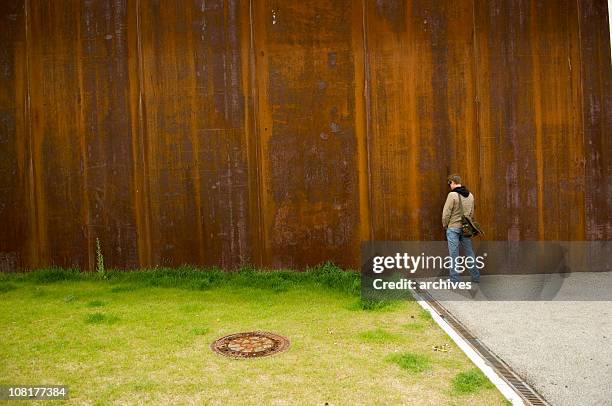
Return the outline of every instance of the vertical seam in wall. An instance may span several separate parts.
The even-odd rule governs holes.
[[[79,95],[77,108],[78,108],[77,126],[81,159],[81,163],[83,170],[82,184],[83,190],[82,204],[81,209],[84,222],[87,248],[87,266],[90,271],[94,269],[93,264],[93,257],[94,259],[90,220],[89,205],[89,199],[87,191],[88,183],[88,169],[86,151],[85,131],[83,127],[84,114],[83,109],[84,97],[83,86],[82,57],[81,50],[81,28],[80,23],[82,15],[82,4],[78,3],[78,9],[76,21],[77,25],[76,30],[76,60],[78,89]],[[101,242],[102,247],[104,242]]]
[[[195,153],[190,170],[190,174],[193,180],[193,198],[196,215],[195,223],[196,227],[195,237],[197,237],[197,261],[203,265],[206,260],[206,241],[204,237],[202,207],[202,196],[200,158],[200,141],[195,115],[198,108],[198,103],[193,98],[189,98],[189,127],[190,131],[188,136],[191,141],[192,149]],[[197,76],[196,58],[193,54],[187,63],[189,65],[189,70],[194,75],[189,75],[190,87],[197,88]],[[190,32],[186,37],[187,49],[194,49],[192,33]],[[187,6],[186,11],[188,21],[194,21],[191,8]],[[206,19],[205,14],[201,18]],[[221,255],[221,264],[223,260]]]
[[[584,96],[583,81],[583,75],[584,73],[583,64],[581,24],[581,15],[580,0],[576,0],[576,12],[578,32],[579,63],[580,69],[579,83],[580,97],[579,95],[580,103],[581,125],[581,130],[583,157],[581,164],[582,166],[582,171],[584,178],[584,185],[587,186],[586,159],[585,130],[585,121],[583,100]],[[588,209],[586,205],[586,190],[585,188],[583,197],[584,223],[584,228],[583,232],[586,240],[588,237],[589,228],[587,219]]]
[[[608,20],[609,40],[609,45],[608,50],[610,51],[611,61],[610,61],[612,65],[612,1],[608,0],[606,8],[608,16]]]
[[[601,106],[601,118],[599,127],[601,138],[601,151],[610,151],[607,147],[609,144],[609,133],[606,137],[606,118],[608,115],[608,108],[609,104],[606,99],[606,87],[605,69],[601,69],[602,64],[604,66],[607,54],[610,53],[612,59],[612,43],[608,43],[608,47],[604,50],[603,46],[598,46],[599,62],[600,69],[598,68],[600,84]],[[603,153],[601,162],[602,174],[603,175],[602,182],[605,184],[610,185],[610,179],[609,172],[610,165],[605,161],[609,161],[609,155]],[[598,239],[605,240],[610,239],[612,230],[610,219],[609,209],[608,214],[604,213],[605,217],[602,226],[602,236]],[[602,192],[610,197],[609,186]],[[604,8],[606,14],[609,13],[609,2]],[[602,41],[610,41],[610,37],[604,35]],[[608,69],[612,68],[612,61],[609,61]],[[610,30],[609,24],[607,29]],[[608,22],[610,21],[608,16]]]
[[[598,137],[601,137],[600,151],[607,151],[606,146],[606,142],[609,138],[604,135],[606,130],[605,126],[607,113],[606,109],[608,105],[605,95],[606,81],[604,74],[605,70],[600,68],[604,62],[604,58],[607,56],[608,52],[612,52],[612,44],[610,44],[604,52],[602,43],[609,40],[608,36],[603,35],[597,45],[598,79],[598,97],[600,100],[600,118],[598,121]],[[606,161],[606,155],[605,153],[601,155],[600,162],[600,167],[602,171],[602,182],[609,185],[609,182],[606,182],[606,178],[609,178]],[[606,221],[609,217],[609,214],[604,213],[607,226],[607,227],[602,223],[598,223],[601,227],[601,236],[597,237],[598,239],[605,240],[609,237],[610,223]],[[607,15],[609,11],[608,4],[603,6],[604,12]],[[608,195],[605,187],[603,193]],[[608,22],[610,21],[608,16]]]
[[[34,242],[34,247],[30,247],[29,252],[31,256],[29,263],[30,268],[34,263],[36,267],[40,264],[42,255],[41,248],[41,242],[39,225],[38,197],[38,189],[36,183],[36,178],[33,155],[34,144],[32,134],[32,122],[31,101],[29,58],[30,51],[29,22],[29,18],[30,0],[25,0],[25,59],[26,70],[25,75],[26,87],[25,120],[27,128],[29,162],[30,198],[30,228]]]
[[[366,165],[367,187],[367,202],[369,238],[370,240],[374,240],[374,232],[372,216],[371,177],[370,132],[370,124],[371,120],[370,115],[370,97],[369,82],[370,84],[368,57],[367,34],[367,15],[366,0],[362,0],[362,22],[363,42],[364,96],[365,101],[364,106],[366,120],[364,133],[365,139]]]
[[[540,50],[537,20],[535,23],[536,15],[535,3],[531,3],[530,10],[529,24],[531,39],[533,40],[531,44],[531,72],[534,78],[532,90],[533,94],[533,107],[535,131],[535,152],[536,174],[536,191],[537,213],[538,221],[537,225],[538,233],[538,240],[545,240],[544,229],[544,160],[543,151],[542,116],[542,97],[540,89],[540,79],[541,75],[539,57]],[[559,210],[559,197],[560,193],[556,193],[556,199],[557,203],[556,206]],[[558,173],[556,177],[558,180]]]
[[[480,169],[482,162],[482,155],[480,145],[480,103],[479,82],[480,84],[478,73],[478,49],[475,6],[476,0],[472,0],[472,26],[473,32],[472,36],[473,44],[473,66],[472,70],[474,85],[475,101],[475,135],[478,148],[478,170],[480,173]],[[482,193],[482,176],[478,176],[478,190]]]
[[[598,149],[602,151],[607,151],[606,146],[606,140],[609,138],[605,136],[606,110],[607,105],[605,95],[606,80],[604,77],[604,69],[601,69],[602,63],[610,49],[612,53],[612,45],[603,51],[603,43],[608,40],[608,36],[602,35],[597,42],[596,60],[598,66],[597,71],[598,77],[597,98],[599,99],[600,107],[598,124],[597,129],[597,136],[601,139],[601,143]],[[608,230],[610,230],[609,221],[607,227],[596,218],[597,235],[597,239],[605,240],[608,235]],[[601,154],[604,156],[600,156],[598,168],[601,169],[602,179],[603,184],[608,176],[605,154]],[[609,12],[607,3],[603,8],[605,15]],[[607,219],[610,214],[603,213]],[[602,9],[597,9],[596,11],[597,15]],[[603,193],[607,194],[605,187]],[[603,33],[599,29],[598,33]],[[601,233],[599,230],[601,225]],[[609,23],[609,16],[607,20]]]
[[[573,58],[574,51],[572,47],[572,35],[573,26],[571,21],[570,6],[572,0],[567,1],[568,14],[567,15],[567,38],[566,36],[569,70],[570,91],[572,106],[572,115],[571,119],[572,123],[571,133],[575,136],[579,126],[577,124],[578,117],[576,109],[582,111],[581,92],[575,98],[574,90],[576,85],[580,90],[581,80],[580,76],[581,72],[580,61],[574,61]],[[577,240],[584,240],[585,225],[584,186],[584,166],[581,175],[582,190],[578,191],[582,193],[582,202],[578,201],[579,205],[576,210],[579,212],[579,220],[578,227],[582,224],[582,229],[578,228],[572,230],[575,234]],[[584,146],[582,146],[580,153],[573,159],[580,159],[579,165],[582,165],[584,154]],[[573,72],[573,63],[577,64],[579,71],[578,77]],[[578,9],[576,9],[576,15],[578,18]],[[572,165],[576,165],[575,161]],[[579,47],[578,52],[580,53]]]
[[[251,71],[250,77],[251,93],[253,101],[253,121],[252,125],[255,147],[255,160],[254,164],[256,179],[257,193],[257,197],[258,236],[259,240],[258,249],[258,258],[260,266],[264,266],[264,252],[266,249],[266,245],[263,221],[262,192],[261,169],[262,161],[260,147],[260,133],[258,124],[259,102],[257,82],[257,64],[255,63],[256,53],[254,42],[253,19],[253,9],[252,0],[249,0],[249,14],[250,46],[249,58],[251,59],[249,64]]]
[[[144,123],[145,115],[146,111],[143,102],[143,88],[144,84],[143,61],[141,33],[141,27],[140,23],[141,15],[141,5],[140,0],[136,0],[136,21],[137,51],[138,59],[137,63],[138,69],[138,117],[140,153],[140,157],[142,161],[142,179],[144,210],[144,231],[143,235],[145,243],[145,247],[146,251],[144,256],[147,262],[146,265],[150,266],[152,262],[151,243],[150,214],[150,199],[148,183],[148,142],[146,142],[146,137]]]

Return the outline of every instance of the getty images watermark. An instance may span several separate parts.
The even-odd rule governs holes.
[[[435,255],[426,255],[424,252],[419,255],[412,255],[407,252],[398,252],[394,255],[388,256],[379,255],[372,257],[372,272],[375,274],[380,274],[386,271],[397,272],[404,272],[411,275],[415,275],[418,271],[445,270],[449,273],[452,269],[458,274],[462,274],[465,270],[475,269],[481,272],[485,267],[485,260],[488,254],[486,253],[474,257],[466,256],[458,256],[454,258],[449,255],[445,256]],[[472,281],[455,281],[443,279],[422,281],[418,281],[413,279],[401,278],[398,280],[387,281],[382,278],[377,278],[372,281],[372,287],[377,290],[390,289],[472,289]]]
[[[609,261],[612,256],[612,243],[608,241],[473,241],[475,256],[465,256],[460,250],[460,255],[454,258],[449,255],[446,241],[372,241],[361,243],[361,294],[364,299],[387,300],[413,297],[414,291],[426,291],[436,300],[550,300],[565,301],[588,300],[612,300],[612,272]]]

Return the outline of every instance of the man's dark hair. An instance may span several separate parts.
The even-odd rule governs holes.
[[[453,182],[457,184],[461,184],[461,177],[457,174],[453,174],[449,176],[448,175],[447,181],[450,185],[451,182]]]

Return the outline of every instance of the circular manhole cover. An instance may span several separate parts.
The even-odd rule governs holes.
[[[286,350],[289,346],[289,340],[281,336],[267,332],[254,331],[250,332],[237,333],[225,336],[218,339],[211,344],[211,348],[218,353],[229,357],[240,358],[250,358],[268,356]]]

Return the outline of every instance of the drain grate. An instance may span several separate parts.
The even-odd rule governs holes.
[[[251,358],[267,356],[286,350],[290,344],[287,338],[268,332],[255,331],[253,332],[247,332],[237,333],[225,336],[218,339],[211,344],[211,349],[216,352],[225,356],[236,358]]]
[[[484,358],[491,367],[522,397],[526,405],[537,406],[548,406],[549,404],[539,393],[528,384],[505,362],[495,354],[477,338],[455,317],[443,306],[427,292],[419,289],[416,293],[422,299],[426,301],[469,345]]]

